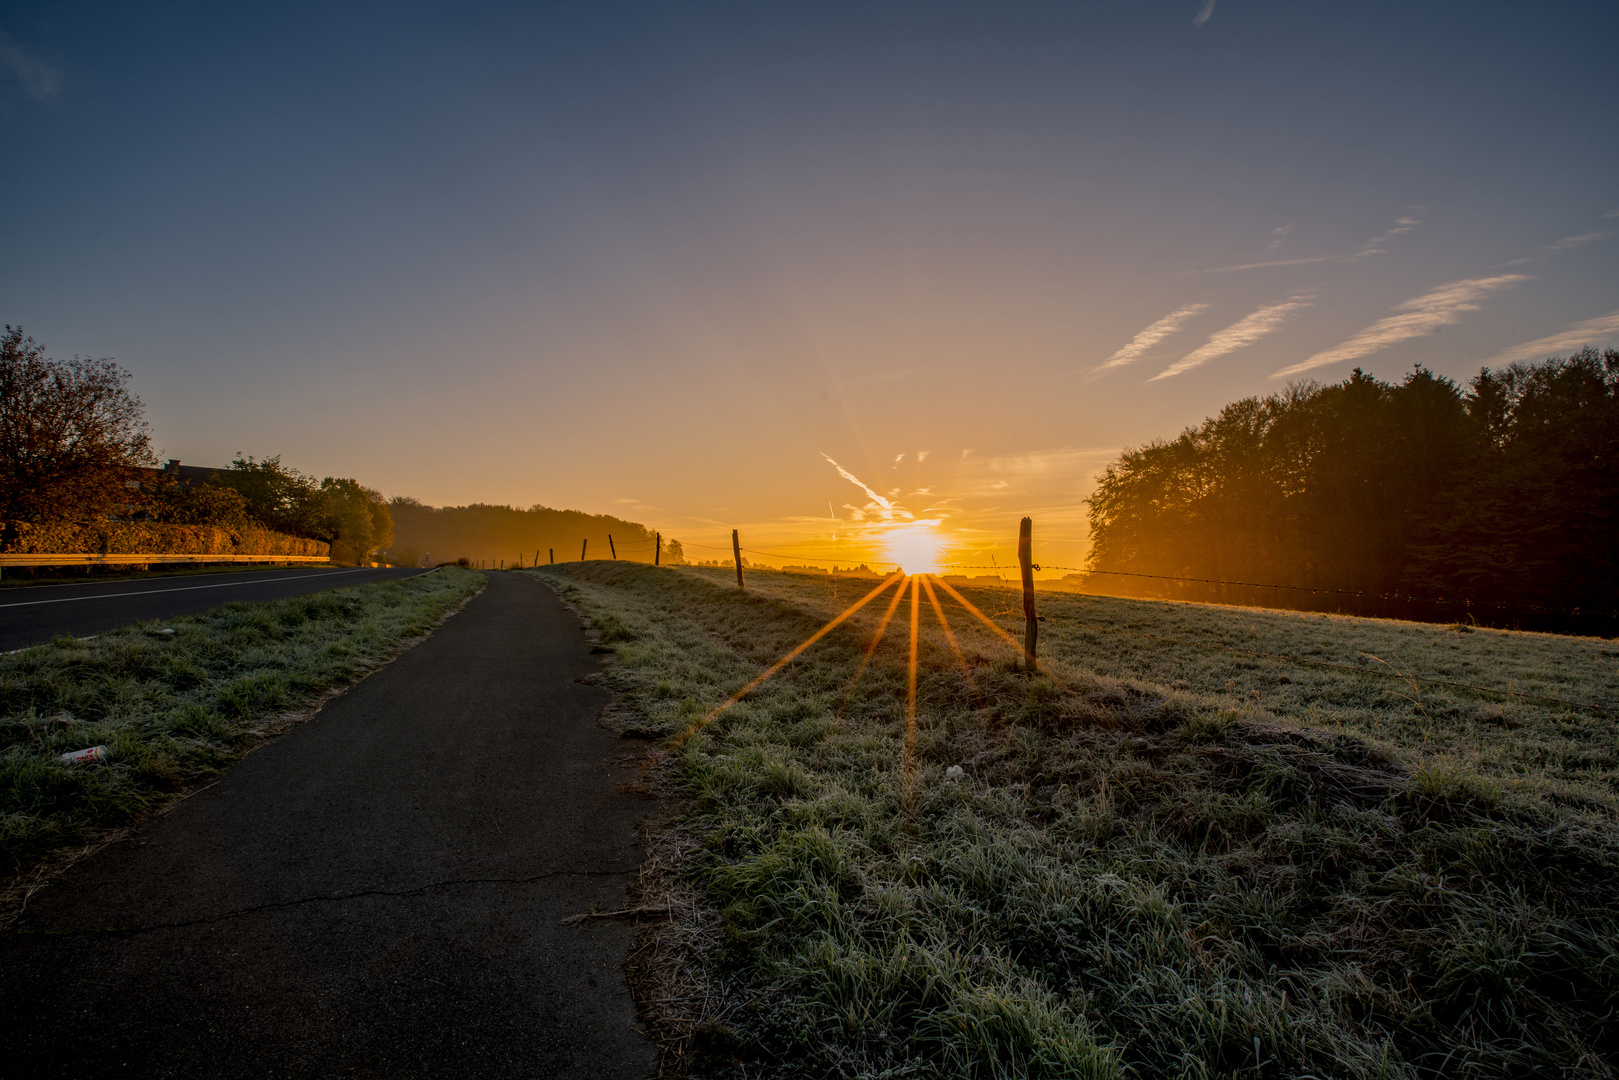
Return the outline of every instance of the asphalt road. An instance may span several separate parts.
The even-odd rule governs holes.
[[[0,653],[47,642],[60,635],[83,637],[144,620],[194,614],[234,601],[258,602],[301,595],[330,588],[409,576],[425,571],[409,568],[354,568],[307,566],[214,575],[196,575],[121,581],[42,585],[0,590]]]
[[[608,693],[576,680],[597,669],[577,620],[544,585],[517,575],[495,574],[485,592],[426,640],[330,703],[315,719],[255,752],[209,787],[74,867],[34,896],[13,930],[0,937],[0,1061],[10,1077],[645,1077],[654,1067],[654,1050],[633,1030],[634,1007],[622,970],[635,928],[609,920],[565,928],[567,915],[624,907],[627,881],[640,860],[634,829],[647,804],[619,791],[627,775],[607,760],[624,745],[595,723]]]

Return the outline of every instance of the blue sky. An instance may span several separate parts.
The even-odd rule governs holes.
[[[1134,3],[647,5],[6,5],[0,17],[0,122],[10,154],[0,185],[10,256],[0,270],[0,313],[63,355],[113,356],[130,368],[166,455],[215,464],[242,450],[438,503],[480,500],[617,512],[698,542],[719,542],[736,525],[777,551],[855,550],[885,521],[934,521],[967,551],[1008,549],[1017,516],[1035,513],[1053,562],[1081,558],[1089,478],[1121,447],[1173,435],[1232,400],[1301,379],[1340,380],[1355,366],[1396,379],[1418,362],[1462,380],[1485,364],[1619,341],[1619,90],[1606,74],[1619,20],[1614,4],[1139,2]]]

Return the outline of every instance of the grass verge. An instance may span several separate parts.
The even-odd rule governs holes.
[[[959,667],[923,598],[914,750],[906,752],[908,601],[857,687],[850,682],[885,604],[872,605],[713,722],[675,740],[871,585],[760,572],[740,594],[717,573],[593,563],[536,570],[587,616],[619,662],[601,677],[620,696],[615,725],[673,748],[658,769],[686,797],[685,812],[656,840],[642,903],[673,913],[642,952],[662,965],[640,998],[672,1075],[928,1077],[1406,1077],[1613,1076],[1619,1035],[1619,846],[1613,713],[1423,683],[1439,677],[1618,705],[1613,642],[1096,597],[1045,598],[1047,675],[1017,671],[1013,651],[951,610],[967,669]],[[1309,651],[1338,670],[1265,658]],[[967,595],[985,611],[998,610],[991,591]]]
[[[271,602],[229,604],[203,614],[135,625],[85,639],[66,638],[0,657],[0,857],[11,877],[23,874],[55,851],[92,841],[110,829],[129,824],[176,793],[221,770],[279,728],[286,719],[386,662],[480,588],[484,577],[476,572],[450,567],[417,577],[337,589]],[[66,765],[60,755],[100,744],[111,750],[105,764]]]

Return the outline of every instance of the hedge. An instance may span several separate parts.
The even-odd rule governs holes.
[[[8,521],[4,526],[4,540],[0,540],[0,554],[186,554],[330,556],[330,545],[326,542],[287,535],[258,527],[225,527],[106,521],[102,522],[42,524]]]

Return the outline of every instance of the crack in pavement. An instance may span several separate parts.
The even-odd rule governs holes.
[[[325,902],[340,902],[369,897],[400,897],[416,895],[437,889],[462,885],[495,884],[518,885],[531,884],[555,877],[603,877],[628,876],[633,870],[556,870],[529,877],[513,878],[469,878],[444,880],[402,890],[369,889],[344,894],[306,897],[257,905],[190,920],[139,927],[105,927],[77,930],[14,930],[8,936],[70,937],[85,936],[130,936],[164,930],[187,928],[219,922],[267,911]]]

